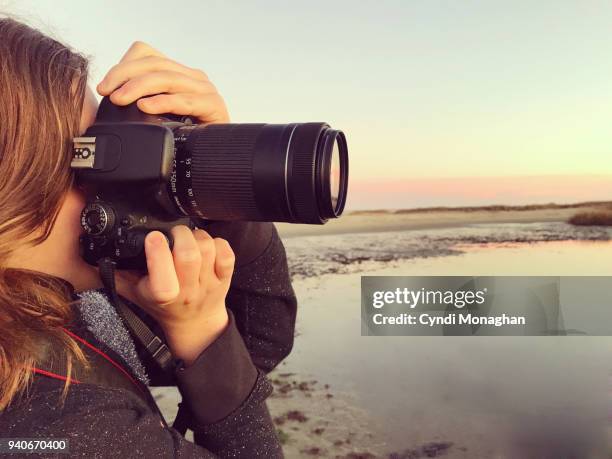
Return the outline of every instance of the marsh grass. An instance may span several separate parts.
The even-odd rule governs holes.
[[[612,208],[598,211],[590,211],[580,212],[572,216],[568,221],[568,223],[578,226],[612,226]]]

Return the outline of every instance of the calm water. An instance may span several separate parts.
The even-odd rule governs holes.
[[[389,451],[396,451],[432,441],[448,441],[454,444],[449,456],[461,453],[461,457],[587,457],[607,457],[609,431],[609,376],[612,372],[612,337],[361,337],[360,332],[360,278],[361,274],[394,275],[612,275],[612,245],[608,229],[577,230],[562,224],[537,225],[485,225],[451,230],[287,239],[286,246],[296,278],[295,286],[300,302],[297,337],[294,350],[283,368],[328,384],[340,393],[351,394],[351,400],[369,413],[373,432],[386,441]],[[313,262],[306,254],[315,246],[321,255]],[[349,255],[342,259],[344,248]]]
[[[585,241],[604,242],[612,240],[612,228],[596,227],[575,227],[564,223],[550,222],[548,223],[516,224],[481,224],[441,229],[386,232],[286,238],[284,241],[289,258],[290,267],[296,279],[332,273],[354,273],[369,269],[387,268],[390,262],[418,259],[429,259],[462,254],[467,250],[471,251],[480,244],[490,248],[502,245],[523,243]],[[450,273],[465,274],[465,267],[459,257],[441,259],[440,263],[434,262],[435,268]],[[479,259],[470,258],[468,269],[472,269],[471,263],[486,263],[484,274],[502,273],[503,264],[487,261],[487,256]],[[521,256],[507,258],[504,263],[518,263],[516,268],[520,270],[527,269],[527,264]],[[544,274],[552,274],[543,263]],[[584,263],[580,268],[586,269],[590,263]],[[578,270],[572,274],[581,274]],[[418,270],[422,269],[420,264]]]

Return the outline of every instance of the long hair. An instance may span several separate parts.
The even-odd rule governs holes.
[[[63,350],[69,375],[75,358],[85,363],[85,357],[76,343],[61,329],[73,319],[72,299],[66,286],[57,279],[37,272],[6,267],[7,261],[15,250],[25,244],[38,245],[49,237],[67,192],[74,182],[70,167],[72,139],[78,135],[81,114],[87,83],[88,62],[86,58],[37,30],[13,19],[0,17],[0,412],[25,391],[32,379],[32,369],[43,357],[43,343],[51,343]],[[68,392],[69,376],[64,388],[63,397]]]

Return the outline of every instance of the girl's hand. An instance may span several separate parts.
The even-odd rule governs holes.
[[[116,105],[124,106],[136,101],[139,108],[145,113],[154,114],[172,113],[178,115],[188,115],[198,119],[201,123],[229,123],[229,115],[222,97],[203,71],[185,66],[166,57],[160,52],[143,42],[136,41],[129,49],[117,65],[113,66],[96,88],[101,96],[110,96],[110,100]]]
[[[184,225],[177,225],[171,231],[174,241],[173,251],[169,249],[165,236],[160,231],[152,231],[145,239],[145,247],[148,275],[138,278],[133,272],[121,271],[116,272],[118,293],[136,303],[151,315],[161,326],[174,356],[184,360],[186,365],[190,365],[225,329],[229,321],[225,301],[234,267],[234,253],[226,240],[212,237],[200,228],[193,231]]]
[[[175,226],[172,231],[175,244],[172,253],[162,233],[155,231],[148,234],[145,240],[148,274],[142,277],[128,271],[118,271],[116,275],[118,293],[142,307],[157,320],[163,329],[173,354],[188,365],[223,332],[228,323],[225,301],[233,270],[234,254],[228,243],[220,238],[213,239],[203,230],[192,231],[185,226]],[[137,101],[137,105],[144,113],[155,114],[169,113],[192,116],[203,123],[228,123],[229,116],[223,99],[203,71],[178,64],[144,42],[134,42],[118,64],[112,67],[96,88],[100,95],[109,97],[114,104],[123,106]]]

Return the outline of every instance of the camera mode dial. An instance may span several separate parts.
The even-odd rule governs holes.
[[[100,202],[94,202],[87,205],[83,210],[81,214],[81,225],[85,232],[91,235],[100,235],[111,231],[114,225],[115,219],[115,215],[113,209],[109,206]]]

